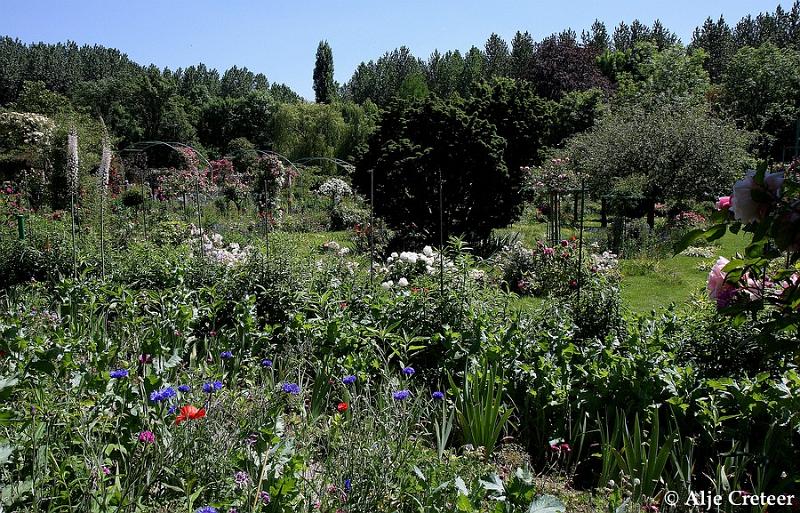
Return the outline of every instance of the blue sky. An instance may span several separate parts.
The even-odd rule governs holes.
[[[336,81],[346,82],[359,62],[376,58],[386,51],[406,44],[415,55],[425,58],[435,49],[467,49],[473,45],[481,46],[493,31],[509,41],[517,30],[528,30],[537,39],[571,26],[579,33],[597,18],[605,22],[610,31],[622,20],[629,22],[636,18],[650,24],[656,17],[688,43],[693,29],[707,17],[723,14],[730,25],[749,12],[772,11],[779,3],[787,9],[791,0],[631,0],[619,1],[565,0],[555,1],[513,0],[478,1],[466,0],[331,0],[325,1],[211,0],[0,0],[0,35],[8,35],[29,42],[56,42],[65,40],[116,47],[139,63],[174,68],[202,62],[221,71],[235,64],[265,74],[271,82],[285,82],[306,98],[313,98],[312,75],[316,46],[321,39],[327,39],[333,48]]]

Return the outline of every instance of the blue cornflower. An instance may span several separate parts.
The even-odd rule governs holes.
[[[168,410],[168,414],[171,415],[175,414],[178,408],[177,405],[172,405]]]
[[[264,359],[261,361],[261,365],[266,368],[272,368],[273,364],[273,361],[270,359]]]
[[[402,369],[403,374],[407,375],[405,376],[410,376],[416,373],[415,369],[412,367],[409,366]]]
[[[410,391],[408,390],[400,390],[393,393],[393,399],[397,401],[401,401],[407,399],[410,395]]]
[[[223,351],[220,355],[221,358],[224,359],[229,359],[233,358],[233,353],[230,351]]]
[[[354,383],[357,379],[355,375],[348,375],[343,378],[342,379],[342,383],[346,385],[350,385]]]
[[[443,400],[445,396],[445,395],[443,392],[439,391],[434,391],[432,394],[432,398],[435,400]]]
[[[176,396],[176,392],[174,388],[170,387],[165,388],[151,392],[149,397],[152,402],[162,402],[167,400],[172,397]]]
[[[178,391],[185,393],[190,391],[191,389],[192,388],[188,385],[184,384],[178,386]]]
[[[203,384],[203,391],[210,394],[223,388],[223,382],[216,380],[213,382],[208,382]]]
[[[344,488],[345,492],[349,493],[350,492],[352,488],[351,479],[350,480],[349,478],[344,480]]]
[[[218,511],[216,508],[209,506],[204,506],[195,510],[195,513],[218,513]]]
[[[111,378],[115,379],[119,379],[127,377],[130,373],[125,369],[115,369],[117,370],[112,370],[109,374]]]
[[[294,395],[298,395],[300,392],[300,388],[298,384],[294,383],[284,382],[281,387],[282,391],[288,394]]]

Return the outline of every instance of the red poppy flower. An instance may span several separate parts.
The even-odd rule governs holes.
[[[176,418],[175,423],[177,425],[184,421],[197,419],[205,417],[206,413],[204,409],[202,408],[199,409],[194,406],[190,405],[186,405],[181,408],[180,413]]]
[[[341,413],[343,413],[347,411],[349,406],[348,407],[348,403],[344,402],[340,402],[337,406],[337,411]]]

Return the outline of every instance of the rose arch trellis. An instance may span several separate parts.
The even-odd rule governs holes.
[[[204,163],[209,173],[213,169],[209,160],[198,150],[187,144],[176,142],[152,141],[146,141],[138,143],[122,151],[129,153],[142,153],[153,147],[165,147],[183,156],[184,154],[182,150],[190,150]],[[197,168],[195,175],[195,197],[199,235],[199,254],[204,255],[203,240],[202,215],[199,186],[200,178],[200,170]],[[146,168],[141,170],[142,205],[143,223],[143,230],[146,238],[147,236],[147,195],[145,192],[146,174]]]

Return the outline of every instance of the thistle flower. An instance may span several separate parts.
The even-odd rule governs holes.
[[[68,135],[67,142],[67,165],[68,185],[71,194],[76,194],[78,190],[79,162],[78,149],[78,138],[76,129],[73,127]]]

